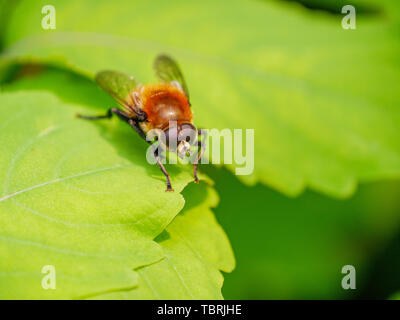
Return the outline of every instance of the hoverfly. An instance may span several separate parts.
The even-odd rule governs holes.
[[[190,148],[197,143],[198,151],[193,163],[194,182],[198,183],[197,166],[202,154],[203,146],[199,139],[199,135],[205,135],[193,125],[193,119],[187,86],[177,62],[167,55],[158,55],[154,62],[154,67],[159,83],[155,84],[141,85],[132,76],[116,71],[102,71],[96,74],[95,79],[99,86],[114,98],[123,109],[112,108],[104,115],[90,116],[77,114],[77,117],[84,119],[91,120],[110,118],[114,114],[127,123],[146,141],[151,144],[146,138],[146,134],[153,129],[162,130],[165,135],[164,151],[175,151],[182,158],[190,154]],[[160,159],[159,148],[155,148],[154,156],[160,169],[166,177],[167,191],[173,191],[169,175]],[[175,124],[172,128],[169,123]]]

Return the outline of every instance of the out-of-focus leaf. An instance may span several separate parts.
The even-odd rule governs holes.
[[[371,285],[368,276],[372,275],[381,280],[384,275],[377,277],[371,263],[380,255],[387,244],[392,242],[400,227],[400,181],[390,181],[363,184],[351,199],[343,200],[334,199],[309,191],[294,200],[259,184],[253,187],[245,187],[226,170],[210,168],[203,166],[203,170],[212,177],[221,200],[219,205],[214,211],[223,228],[229,231],[229,237],[235,252],[237,266],[232,273],[225,276],[223,294],[226,299],[331,299],[364,297],[375,298],[378,291],[383,299],[388,296],[383,293],[390,288],[384,281]],[[342,290],[341,281],[344,276],[341,272],[343,265],[353,265],[356,269],[356,280],[357,290]],[[398,244],[388,257],[387,262],[394,264],[384,268],[389,283],[394,284],[400,282],[400,275],[393,262],[399,257]],[[372,288],[376,290],[369,292],[364,291]]]
[[[52,92],[64,102],[82,105],[97,109],[103,109],[104,111],[89,110],[91,114],[104,112],[110,108],[118,105],[114,99],[96,85],[93,81],[79,75],[63,70],[44,67],[37,65],[11,67],[16,70],[8,82],[0,85],[1,91],[6,92],[16,92],[21,90],[46,91]]]
[[[400,300],[400,293],[396,293],[398,294],[394,294],[391,298],[393,300]]]
[[[366,15],[377,16],[383,15],[390,16],[396,13],[398,14],[400,6],[399,6],[398,2],[390,0],[383,0],[379,1],[369,0],[354,0],[350,3],[345,0],[328,0],[330,1],[322,0],[279,0],[286,2],[296,3],[308,9],[320,11],[320,13],[327,12],[331,14],[340,15],[344,16],[346,14],[342,14],[342,8],[348,5],[350,5],[354,7],[358,16],[360,15],[362,16]]]

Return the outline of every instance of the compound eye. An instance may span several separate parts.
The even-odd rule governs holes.
[[[191,124],[189,123],[185,123],[180,126],[181,129],[179,133],[178,140],[180,141],[184,141],[192,143],[190,144],[194,143],[197,137],[197,131],[195,127]]]
[[[178,142],[178,128],[176,127],[170,127],[164,131],[166,141],[165,141],[168,148],[172,151],[173,151],[176,149]]]

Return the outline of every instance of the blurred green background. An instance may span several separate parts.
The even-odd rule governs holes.
[[[227,232],[232,244],[238,265],[232,274],[226,274],[223,290],[225,298],[240,299],[326,299],[388,298],[400,286],[400,237],[398,224],[400,208],[400,181],[386,181],[370,184],[363,184],[352,198],[345,200],[336,200],[308,191],[296,198],[289,198],[261,185],[246,187],[240,184],[237,179],[224,169],[205,169],[216,182],[216,188],[222,200],[215,211],[219,221]],[[341,268],[348,264],[355,266],[357,273],[357,290],[343,290],[341,286]]]
[[[214,180],[220,199],[219,205],[213,211],[230,239],[236,259],[236,269],[230,274],[226,274],[222,291],[225,299],[386,299],[395,295],[400,289],[400,183],[398,172],[387,172],[378,177],[364,179],[356,188],[355,194],[339,195],[329,189],[314,185],[302,191],[297,190],[293,192],[278,185],[259,182],[245,183],[224,167],[203,165],[199,168]],[[86,70],[79,69],[79,64],[72,53],[70,58],[77,63],[69,68],[50,60],[48,67],[42,53],[33,53],[33,61],[18,58],[11,64],[2,67],[2,90],[6,92],[13,91],[39,89],[51,91],[65,101],[85,104],[94,108],[105,108],[104,104],[111,102],[96,86],[93,82],[81,74]],[[392,98],[390,89],[399,86],[398,57],[391,57],[398,51],[400,32],[398,1],[370,1],[354,0],[361,26],[364,21],[372,21],[375,28],[380,22],[391,31],[387,46],[375,49],[369,58],[378,60],[381,51],[392,60],[382,61],[393,74],[385,96],[385,87],[381,91],[371,87],[371,91],[378,92],[373,98],[379,102],[380,93],[386,99],[382,105],[393,103],[394,116],[399,114],[398,96]],[[288,0],[275,2],[290,12],[300,11],[306,15],[314,15],[316,22],[320,19],[341,19],[341,8],[348,2],[336,0]],[[23,34],[24,25],[20,30],[7,30],[9,17],[7,13],[18,7],[18,2],[0,1],[3,9],[0,22],[3,40],[1,47],[5,50],[15,35]],[[354,265],[357,272],[357,290],[343,290],[341,286],[341,269],[346,264]],[[375,69],[366,58],[357,67],[368,75],[368,68]],[[323,79],[337,91],[340,87],[340,80]],[[295,57],[297,48],[295,44],[282,44]],[[256,142],[269,138],[260,130],[256,131]],[[349,55],[358,55],[358,49],[350,46],[347,50]],[[205,125],[207,116],[200,111],[199,116]],[[329,44],[321,44],[321,50],[334,47]],[[393,139],[399,138],[400,122]],[[380,34],[381,30],[378,26],[370,32]],[[273,28],[274,26],[265,21],[265,28]],[[368,35],[362,42],[368,47]],[[322,165],[330,166],[328,157]],[[288,65],[285,71],[290,74],[292,70]],[[64,83],[75,83],[69,88]],[[224,25],[224,16],[219,16],[221,20]],[[207,100],[198,98],[203,104]],[[257,167],[265,163],[256,162]],[[230,40],[224,39],[226,46]],[[344,49],[337,47],[338,53]],[[359,87],[355,85],[356,90],[362,91]],[[377,75],[371,71],[371,77]]]

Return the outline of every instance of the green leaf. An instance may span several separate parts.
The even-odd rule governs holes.
[[[197,125],[208,128],[255,128],[255,170],[253,175],[240,177],[247,182],[261,181],[287,194],[296,195],[306,187],[336,196],[347,196],[353,193],[359,181],[368,181],[400,175],[400,134],[398,129],[400,93],[397,87],[400,74],[398,59],[400,49],[396,27],[398,14],[357,16],[357,30],[345,30],[341,28],[341,16],[331,16],[319,11],[309,11],[297,5],[273,1],[175,1],[171,3],[159,0],[148,2],[122,1],[118,5],[104,1],[53,1],[57,14],[57,30],[41,30],[39,13],[44,1],[22,1],[13,14],[6,38],[7,49],[2,56],[3,64],[13,61],[34,61],[60,65],[89,76],[102,69],[114,69],[133,74],[141,82],[154,81],[151,68],[152,61],[158,52],[168,52],[177,58],[187,79]],[[227,165],[232,171],[238,165]],[[399,8],[390,6],[391,11]]]
[[[210,207],[214,207],[218,202],[218,197],[213,189],[202,185],[202,192],[197,192],[195,197],[190,197],[183,210],[156,240],[162,248],[165,255],[164,259],[154,264],[137,269],[139,276],[139,285],[137,289],[126,291],[115,292],[94,297],[100,299],[223,299],[220,291],[223,281],[223,277],[219,271],[231,272],[234,267],[234,260],[230,246],[223,231],[216,221]],[[195,186],[190,186],[185,189],[184,195],[194,193]]]
[[[300,4],[307,8],[314,10],[324,11],[333,14],[344,16],[341,12],[343,7],[350,4],[356,9],[356,14],[362,16],[366,15],[375,16],[383,15],[387,16],[391,16],[398,13],[399,6],[397,2],[390,0],[382,0],[378,2],[373,0],[354,0],[350,3],[345,0],[328,0],[330,1],[322,0],[283,0],[286,1],[295,2]]]
[[[0,168],[0,257],[0,298],[77,298],[112,291],[138,287],[138,274],[134,269],[161,261],[165,256],[162,246],[153,241],[173,219],[184,205],[184,199],[179,193],[192,178],[188,171],[176,166],[169,168],[175,188],[175,193],[166,193],[164,177],[157,167],[149,165],[145,158],[146,144],[126,126],[120,126],[117,121],[93,123],[73,118],[76,112],[94,112],[86,107],[62,102],[51,93],[36,91],[0,94],[0,143],[1,147]],[[41,272],[44,265],[54,265],[57,274],[56,290],[44,290],[40,284],[44,276]],[[225,246],[226,254],[231,254],[230,247]],[[203,210],[207,204],[201,204]]]
[[[44,91],[48,91],[54,94],[64,102],[81,105],[92,108],[89,113],[97,113],[106,112],[109,108],[118,106],[115,100],[104,91],[91,80],[73,73],[58,69],[39,66],[33,66],[34,70],[30,70],[31,66],[17,66],[17,74],[20,73],[23,75],[13,81],[5,83],[1,87],[2,92],[17,92],[23,90]],[[102,111],[96,110],[97,109],[102,109]]]

